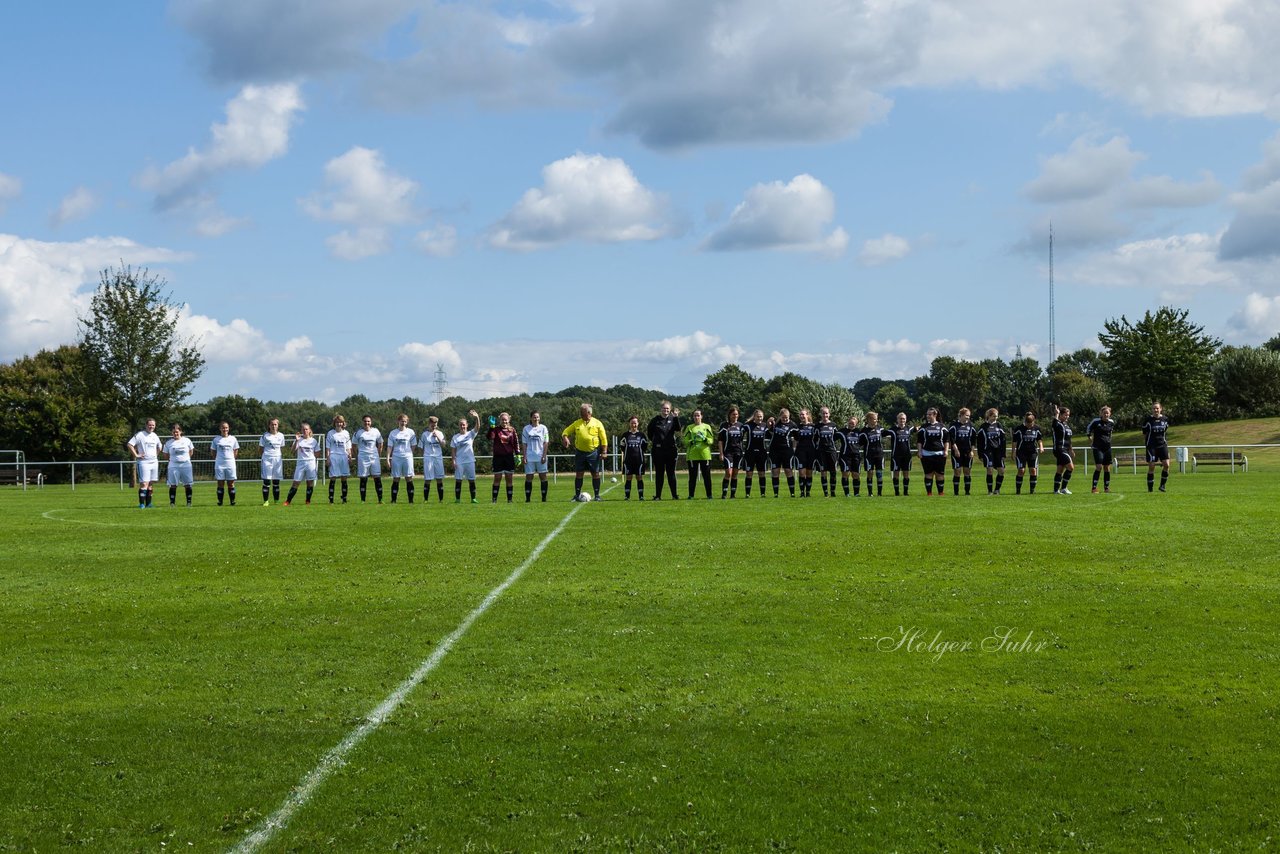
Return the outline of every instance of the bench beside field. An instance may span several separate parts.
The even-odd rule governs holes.
[[[0,468],[0,486],[9,485],[43,485],[43,470],[30,468],[25,469],[10,467]]]
[[[1244,473],[1248,471],[1248,459],[1246,455],[1233,452],[1195,452],[1191,455],[1192,469],[1193,474],[1201,465],[1223,465],[1230,466],[1233,473],[1238,465]]]

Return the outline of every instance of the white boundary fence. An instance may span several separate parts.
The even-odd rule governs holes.
[[[72,488],[87,483],[118,483],[120,490],[131,488],[134,470],[133,460],[60,461],[28,461],[19,450],[0,450],[0,472],[13,471],[19,475],[13,480],[25,490],[29,485],[41,488],[52,473],[57,481],[69,483]],[[1231,454],[1230,462],[1221,466],[1222,471],[1248,471],[1244,461],[1250,450],[1280,449],[1280,444],[1238,444],[1234,445],[1186,445],[1170,447],[1179,472],[1192,472],[1191,461],[1197,451]],[[259,480],[260,460],[256,436],[240,438],[244,454],[237,462],[238,479],[244,481]],[[1146,467],[1144,446],[1117,446],[1114,450],[1114,470],[1127,470],[1135,474]],[[213,461],[207,448],[211,437],[190,436],[197,449],[197,458],[192,462],[196,481],[213,481]],[[573,474],[575,457],[570,453],[548,454],[549,475],[557,482],[560,473]],[[1092,454],[1087,447],[1073,449],[1077,466],[1092,466]],[[612,471],[621,472],[621,456],[616,440],[610,447],[609,466]],[[320,481],[327,481],[327,465],[322,452],[318,468]],[[291,457],[286,453],[286,480],[292,477]],[[1052,455],[1047,451],[1041,465],[1052,466]],[[421,478],[421,458],[417,457],[415,476]],[[479,461],[491,460],[492,456],[478,456]],[[162,460],[161,480],[166,474]],[[516,478],[523,477],[523,471],[516,471]],[[446,479],[452,479],[451,470],[446,472]],[[478,472],[477,479],[489,476]]]

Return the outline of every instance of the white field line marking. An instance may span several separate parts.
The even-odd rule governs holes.
[[[305,805],[332,773],[345,764],[346,757],[368,736],[374,732],[394,713],[407,697],[437,666],[468,630],[538,558],[544,550],[564,529],[584,504],[576,503],[552,532],[547,535],[512,573],[486,596],[436,648],[426,660],[372,711],[365,718],[364,722],[350,733],[335,747],[326,753],[315,767],[297,785],[277,810],[231,850],[237,854],[257,851],[286,826],[295,813]]]
[[[62,516],[53,514],[61,514],[69,511],[62,509],[52,509],[41,514],[43,518],[53,521],[111,527],[135,527],[126,523],[113,523],[79,519],[65,518]]]

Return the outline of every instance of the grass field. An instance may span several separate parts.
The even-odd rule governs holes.
[[[916,477],[911,498],[623,502],[619,486],[599,505],[584,505],[394,713],[325,780],[262,850],[689,851],[716,850],[1253,850],[1276,845],[1280,690],[1279,464],[1261,454],[1248,474],[1173,475],[1168,494],[1147,494],[1144,476],[1118,475],[1113,495],[1090,495],[1082,466],[1070,497],[1050,495],[1048,469],[1036,496],[989,496],[925,498]],[[192,508],[137,510],[130,493],[107,487],[0,490],[0,756],[0,850],[227,850],[241,843],[576,507],[563,480],[548,504],[489,505],[483,481],[480,505],[262,507],[247,483],[240,506],[218,508],[203,484]]]

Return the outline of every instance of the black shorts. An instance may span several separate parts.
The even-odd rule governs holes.
[[[1068,451],[1061,451],[1055,450],[1053,453],[1057,466],[1066,466],[1073,465],[1074,461],[1072,453]]]
[[[1153,448],[1149,447],[1146,450],[1146,460],[1149,464],[1159,462],[1167,462],[1169,459],[1169,449],[1167,445],[1164,445]]]
[[[862,463],[864,469],[869,472],[873,470],[878,471],[883,471],[884,467],[884,458],[883,451],[873,452],[868,454],[863,458]]]
[[[861,467],[861,461],[857,455],[851,456],[842,456],[840,461],[841,471],[846,473],[850,472],[857,473]]]
[[[781,448],[771,448],[769,452],[769,457],[773,468],[794,468],[793,463],[793,452],[788,446]]]
[[[744,468],[749,471],[758,471],[763,472],[768,462],[768,457],[766,451],[762,448],[757,448],[746,452],[744,463]]]
[[[739,450],[737,451],[727,451],[722,455],[722,459],[724,467],[736,470],[740,469],[744,455],[743,451]]]
[[[600,451],[598,448],[589,452],[583,451],[576,449],[574,454],[575,474],[580,474],[588,472],[594,475],[598,475],[602,469],[602,461]]]
[[[942,454],[935,455],[922,455],[920,459],[923,473],[927,476],[931,474],[938,475],[945,475],[946,455]]]
[[[912,457],[911,453],[901,454],[894,453],[891,458],[891,470],[894,472],[910,472],[912,465]]]
[[[970,451],[966,451],[962,454],[953,453],[951,458],[954,469],[971,468],[973,461],[973,456]]]
[[[641,460],[624,460],[624,475],[631,475],[643,477],[646,470],[645,462],[642,458]]]
[[[1093,448],[1092,451],[1094,463],[1098,466],[1109,466],[1113,464],[1113,455],[1112,448]]]
[[[797,449],[795,457],[797,468],[809,470],[814,467],[815,453],[813,449]]]
[[[993,452],[984,452],[980,454],[980,458],[984,467],[990,469],[1004,469],[1005,465],[1004,460],[1004,454]]]
[[[818,450],[815,454],[815,466],[819,471],[832,472],[836,472],[840,470],[838,453],[834,450]]]
[[[516,467],[514,454],[495,454],[492,459],[493,474],[503,474],[514,473]]]
[[[1019,469],[1024,468],[1038,468],[1039,453],[1034,449],[1030,451],[1024,451],[1020,450],[1016,452],[1015,458]]]

